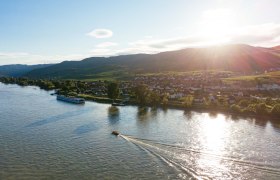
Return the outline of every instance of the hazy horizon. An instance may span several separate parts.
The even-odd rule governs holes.
[[[62,59],[59,61],[52,62],[48,63],[49,62],[45,61],[41,63],[35,63],[37,62],[31,63],[22,63],[5,64],[1,64],[1,62],[0,61],[0,66],[17,65],[34,65],[51,64],[58,64],[67,61],[81,61],[88,58],[96,58],[100,57],[107,58],[111,57],[118,56],[132,55],[145,54],[149,55],[162,53],[164,52],[168,52],[168,49],[167,51],[163,51],[154,53],[144,53],[146,52],[141,53],[123,54],[117,54],[107,55],[93,56],[83,57],[80,59],[75,59],[71,60],[67,59]],[[190,47],[173,50],[174,51],[178,51],[190,48],[206,48],[217,47],[221,47],[233,45],[246,45],[250,46],[252,45],[236,43],[232,43],[230,44],[222,44],[216,45],[202,46],[198,46],[194,47],[192,46]],[[276,46],[271,46],[273,47],[262,47],[264,48],[272,48]],[[262,46],[251,46],[254,47],[260,47]]]

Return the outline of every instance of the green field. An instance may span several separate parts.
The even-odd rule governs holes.
[[[279,81],[280,79],[280,71],[274,71],[276,72],[271,72],[257,75],[253,75],[239,76],[227,78],[222,79],[226,82],[243,81],[243,82],[246,81],[250,82],[255,81],[255,82],[258,81],[267,81],[272,82]]]
[[[210,70],[208,71],[191,71],[181,72],[169,71],[157,73],[147,73],[125,72],[118,70],[110,70],[112,71],[108,71],[94,74],[84,75],[82,74],[74,78],[71,76],[66,77],[65,79],[72,80],[93,81],[103,80],[104,81],[121,81],[132,80],[134,77],[139,76],[193,76],[198,76],[203,74],[208,73],[212,75],[217,75],[223,73],[223,74],[227,74],[232,77],[221,79],[225,82],[228,83],[240,81],[245,82],[255,82],[259,81],[266,82],[264,81],[272,82],[279,81],[280,79],[280,71],[271,72],[262,74],[254,75],[246,75],[242,76],[237,73],[229,71]]]

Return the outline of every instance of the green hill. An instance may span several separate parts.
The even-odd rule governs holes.
[[[220,70],[249,73],[259,71],[264,71],[273,68],[280,68],[280,50],[273,48],[269,48],[255,47],[247,45],[237,44],[239,45],[229,45],[198,48],[189,48],[176,51],[164,52],[152,55],[146,54],[125,55],[109,57],[94,57],[85,59],[81,61],[67,61],[44,68],[32,70],[24,75],[33,78],[47,78],[70,79],[81,79],[85,80],[96,79],[108,79],[112,78],[117,79],[125,79],[140,73],[152,73],[167,72],[171,71],[176,72],[180,72],[202,70]]]

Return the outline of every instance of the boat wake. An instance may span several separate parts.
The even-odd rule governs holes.
[[[160,151],[165,151],[162,149],[157,149],[159,148],[152,145],[148,144],[144,142],[143,142],[137,138],[134,138],[130,136],[120,135],[120,137],[121,137],[127,141],[132,143],[137,146],[141,149],[149,154],[154,156],[160,159],[161,160],[169,166],[175,169],[176,171],[185,173],[186,174],[189,176],[193,177],[197,179],[199,179],[198,175],[197,175],[193,169],[189,168],[187,168],[168,158],[169,157],[164,157],[158,152],[154,150],[149,149],[151,148],[155,148]]]
[[[242,160],[239,158],[220,155],[209,152],[186,148],[186,147],[171,144],[167,144],[151,140],[138,138],[132,136],[126,135],[121,135],[119,136],[138,147],[149,154],[158,158],[169,166],[175,170],[188,177],[192,177],[196,179],[214,179],[218,178],[229,179],[238,178],[244,172],[251,172],[254,176],[256,172],[265,177],[269,174],[269,177],[274,177],[279,180],[280,176],[280,169],[276,168],[272,165],[264,164],[264,163]]]

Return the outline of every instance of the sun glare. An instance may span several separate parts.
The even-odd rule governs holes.
[[[223,154],[226,153],[225,149],[229,140],[230,136],[229,131],[228,132],[229,125],[226,121],[226,117],[224,115],[220,114],[219,113],[216,117],[212,117],[208,115],[210,114],[205,114],[205,118],[202,124],[201,125],[201,139],[204,145],[204,151],[214,155],[218,157],[223,157]],[[210,169],[214,173],[218,173],[219,169],[223,169],[224,172],[230,171],[229,170],[225,164],[224,164],[220,158],[211,158],[211,156],[203,154],[201,154],[198,163],[202,170],[203,169]]]
[[[219,44],[229,42],[228,35],[233,33],[233,32],[236,27],[236,18],[233,12],[227,9],[217,9],[215,10],[209,10],[203,13],[202,18],[202,20],[199,24],[199,28],[198,32],[200,36],[205,37],[208,41],[213,42],[209,44]]]
[[[205,150],[212,151],[216,153],[221,153],[220,151],[222,150],[225,145],[225,141],[224,141],[228,135],[226,129],[227,129],[227,125],[226,120],[224,115],[220,114],[218,114],[217,117],[211,117],[208,115],[205,116],[205,121],[203,121],[202,126],[202,130],[203,138],[205,146]]]

